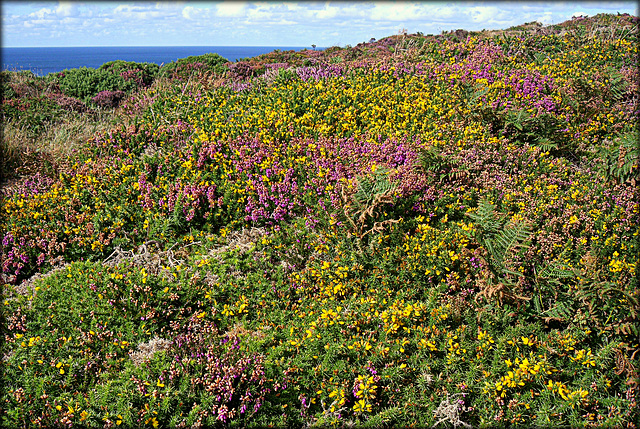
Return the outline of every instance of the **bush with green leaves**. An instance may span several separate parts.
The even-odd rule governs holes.
[[[222,74],[226,69],[225,65],[230,61],[216,53],[208,53],[206,54],[182,58],[162,66],[160,70],[160,76],[181,79],[187,78],[195,73],[211,72],[217,74]]]
[[[129,93],[136,89],[150,86],[159,71],[159,66],[151,63],[140,63],[120,61],[112,61],[104,64],[97,69],[85,67],[73,69],[67,69],[58,73],[51,74],[47,77],[58,84],[61,90],[65,95],[78,98],[87,103],[100,92],[107,91],[121,91]]]
[[[2,104],[2,113],[3,121],[13,120],[18,127],[24,127],[30,131],[30,135],[35,136],[41,133],[46,129],[47,125],[54,122],[64,115],[65,111],[58,103],[47,97],[43,96],[32,98],[14,98]]]
[[[139,87],[147,87],[151,85],[160,71],[160,67],[158,64],[146,62],[142,63],[124,61],[120,60],[105,63],[98,68],[98,70],[107,71],[115,75],[118,75],[122,77],[127,81],[133,80]]]

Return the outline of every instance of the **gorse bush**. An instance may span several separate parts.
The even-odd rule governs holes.
[[[639,214],[636,137],[637,39],[635,16],[598,16],[554,28],[527,25],[502,32],[454,33],[437,36],[401,35],[342,49],[273,53],[230,64],[217,55],[188,58],[157,69],[121,62],[44,79],[15,75],[2,79],[10,97],[3,101],[3,112],[15,120],[41,120],[25,103],[42,103],[42,111],[77,116],[81,101],[64,92],[75,84],[87,107],[101,105],[94,115],[116,110],[120,122],[93,135],[53,174],[36,173],[13,184],[2,201],[2,357],[4,388],[0,393],[1,425],[25,427],[335,426],[632,427],[638,422]]]

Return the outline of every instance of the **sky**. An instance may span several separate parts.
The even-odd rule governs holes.
[[[633,1],[599,2],[579,1],[504,1],[500,2],[482,1],[416,1],[284,2],[222,1],[150,1],[134,2],[112,1],[36,1],[2,1],[1,10],[2,47],[123,46],[258,46],[323,47],[352,45],[397,34],[404,29],[409,33],[439,34],[443,31],[462,29],[471,31],[502,29],[532,21],[538,21],[545,25],[560,23],[579,15],[593,16],[599,13],[627,13],[638,16],[637,2]]]

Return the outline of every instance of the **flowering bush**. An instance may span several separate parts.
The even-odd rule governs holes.
[[[126,94],[122,91],[112,91],[106,90],[100,92],[90,100],[99,107],[108,108],[112,108],[117,107],[124,98]]]
[[[131,117],[109,131],[95,134],[58,177],[34,176],[13,189],[3,202],[2,270],[5,277],[3,363],[8,384],[2,393],[4,425],[171,426],[251,425],[260,426],[438,425],[471,426],[629,426],[638,420],[637,394],[639,210],[633,139],[636,79],[628,71],[637,66],[637,33],[623,30],[634,23],[633,17],[603,15],[573,23],[562,37],[551,27],[528,26],[502,34],[460,32],[433,37],[403,35],[323,53],[275,53],[244,61],[215,86],[198,73],[189,82],[162,80],[127,100],[123,108]],[[598,31],[590,37],[579,28],[595,24],[609,26],[611,38]]]
[[[205,74],[208,72],[216,74],[220,74],[225,71],[225,66],[228,62],[228,60],[215,53],[209,53],[202,55],[182,58],[162,66],[159,72],[159,75],[179,80],[187,79],[195,74]]]

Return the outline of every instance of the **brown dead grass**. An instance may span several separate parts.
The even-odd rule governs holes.
[[[101,112],[92,114],[75,114],[58,123],[50,124],[40,135],[33,135],[32,131],[11,121],[3,124],[2,146],[0,150],[0,188],[5,195],[9,192],[11,187],[22,178],[28,177],[38,172],[55,178],[68,162],[73,152],[83,147],[95,134],[112,128],[117,119],[113,112]]]

